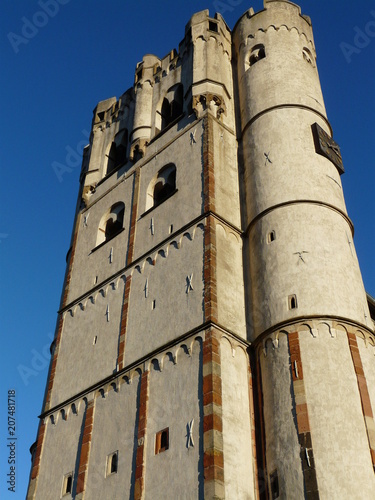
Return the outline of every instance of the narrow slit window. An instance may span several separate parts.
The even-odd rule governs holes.
[[[67,495],[72,493],[73,479],[73,473],[69,473],[64,476],[63,482],[63,486],[62,495]]]
[[[273,242],[274,240],[275,242],[276,236],[275,231],[272,231],[268,233],[267,238],[267,242],[268,244]]]
[[[171,224],[169,229],[169,233],[172,234],[173,232],[173,224]]]
[[[107,456],[107,462],[106,475],[107,477],[118,472],[118,451],[116,451]]]
[[[169,449],[169,428],[167,428],[160,431],[156,434],[155,445],[155,453],[156,455]]]
[[[156,300],[153,300],[152,303],[152,309],[153,311],[156,307]]]
[[[297,307],[297,299],[296,295],[290,295],[288,298],[289,308],[290,310],[298,308]]]

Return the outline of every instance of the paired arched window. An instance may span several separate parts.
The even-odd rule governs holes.
[[[123,229],[123,225],[125,206],[123,202],[119,202],[114,204],[106,214],[104,214],[100,222],[98,230],[96,246],[108,241],[117,235]]]
[[[162,102],[161,107],[159,113],[160,113],[159,120],[157,120],[156,128],[156,132],[159,132],[163,130],[167,127],[182,114],[183,110],[183,88],[182,84],[178,84],[172,87],[167,93]]]
[[[110,149],[108,156],[108,160],[106,174],[107,175],[126,162],[127,158],[126,156],[127,152],[128,138],[128,133],[127,129],[122,129],[115,137]]]
[[[249,62],[250,66],[252,66],[257,62],[262,59],[266,57],[265,46],[262,44],[258,44],[253,47],[251,51]]]
[[[176,166],[171,163],[162,168],[150,183],[147,194],[146,209],[147,210],[157,206],[162,203],[173,194],[176,190]]]

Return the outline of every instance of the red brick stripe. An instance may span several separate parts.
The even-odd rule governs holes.
[[[94,414],[94,399],[88,403],[86,410],[82,442],[81,446],[80,455],[78,474],[77,483],[76,494],[82,493],[85,488],[85,483],[86,475],[88,467],[91,442],[93,426]]]
[[[371,437],[371,432],[368,426],[368,420],[374,420],[373,412],[369,395],[366,378],[364,372],[359,350],[356,335],[348,332],[348,341],[354,368],[357,380],[364,419],[369,442],[370,453],[373,467],[375,472],[375,442],[372,442]]]
[[[205,498],[224,498],[224,460],[222,442],[222,394],[220,344],[218,334],[213,327],[206,331],[206,336],[203,346],[203,392],[204,418],[203,422],[204,442],[204,482]]]
[[[135,240],[136,226],[136,222],[138,213],[139,193],[140,168],[138,167],[135,172],[134,176],[133,189],[133,195],[132,208],[130,228],[129,235],[129,242],[127,260],[127,266],[129,266],[133,260],[134,252]]]
[[[205,321],[217,322],[218,315],[217,302],[217,290],[216,267],[217,250],[216,247],[216,228],[215,219],[210,215],[209,215],[206,222],[204,241],[204,305]]]
[[[63,318],[60,314],[59,319],[57,333],[55,344],[53,357],[51,361],[48,385],[44,411],[47,411],[50,407],[52,390],[55,376],[59,349],[61,338],[62,331],[63,327]]]
[[[144,498],[145,465],[145,440],[147,425],[148,396],[149,386],[149,372],[147,371],[142,374],[141,380],[138,427],[138,443],[136,459],[135,485],[134,490],[134,500],[140,500]]]
[[[122,309],[120,330],[119,339],[118,358],[117,362],[118,366],[118,370],[122,370],[124,367],[124,359],[126,338],[126,334],[128,319],[129,303],[131,283],[131,275],[126,280],[124,295],[124,299]]]
[[[41,454],[43,444],[44,440],[46,426],[43,420],[42,420],[39,427],[38,434],[37,444],[32,468],[31,476],[31,480],[36,479],[39,473]]]
[[[215,212],[215,188],[214,165],[214,151],[213,128],[213,119],[207,114],[204,119],[203,124],[204,129],[203,136],[203,172],[204,194],[204,211],[206,212],[210,211]]]
[[[304,383],[302,362],[300,348],[299,336],[298,332],[293,332],[288,335],[289,348],[295,407],[297,422],[298,437],[301,450],[300,454],[306,494],[306,500],[318,499],[319,495],[312,442],[305,388]]]

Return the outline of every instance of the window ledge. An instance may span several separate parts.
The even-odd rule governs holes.
[[[161,202],[156,205],[154,205],[142,214],[140,215],[140,219],[144,217],[154,210],[155,209],[160,206],[164,203],[170,198],[178,192],[178,190],[177,188],[172,192]]]
[[[101,243],[91,250],[90,254],[94,253],[96,251],[112,240],[125,230],[125,228],[123,228],[120,230],[108,239]]]

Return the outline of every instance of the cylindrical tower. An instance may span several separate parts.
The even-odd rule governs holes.
[[[373,333],[365,292],[353,243],[353,227],[346,211],[340,176],[343,171],[340,150],[333,140],[331,127],[327,119],[318,75],[311,22],[294,3],[283,0],[264,1],[264,10],[256,14],[251,9],[242,16],[234,29],[233,38],[237,69],[239,145],[245,198],[243,220],[247,238],[247,249],[244,257],[247,273],[249,339],[256,349],[261,419],[263,423],[262,466],[271,498],[279,487],[281,498],[336,498],[356,498],[360,484],[369,489],[361,492],[361,498],[371,498],[370,493],[374,491],[375,429],[371,409],[375,404],[375,394],[369,395],[366,382],[375,375],[373,364],[364,369],[369,352],[361,350]],[[355,461],[355,475],[351,469]]]

